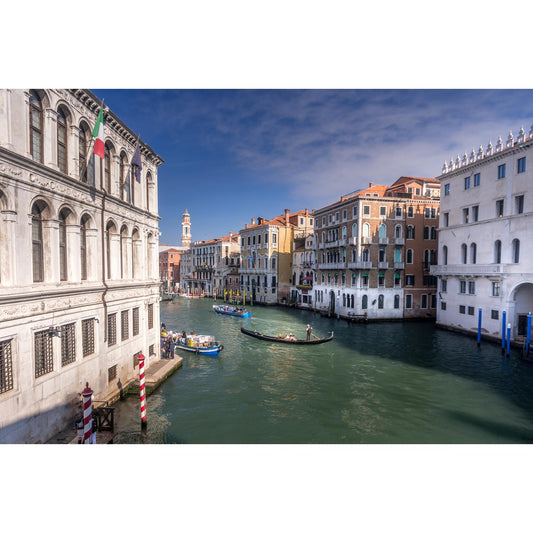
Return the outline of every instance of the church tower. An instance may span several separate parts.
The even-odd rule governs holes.
[[[182,216],[182,242],[180,246],[190,248],[191,240],[191,233],[190,231],[191,227],[190,216],[186,207],[184,214]]]

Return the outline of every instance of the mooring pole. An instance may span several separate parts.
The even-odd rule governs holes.
[[[505,351],[505,335],[506,315],[506,311],[503,311],[502,314],[502,339],[501,343],[502,355]]]
[[[84,435],[83,440],[83,444],[90,444],[92,435],[92,397],[93,391],[89,387],[88,383],[87,381],[86,386],[82,393],[83,399]]]
[[[527,329],[526,348],[526,353],[529,354],[531,337],[531,328],[532,316],[531,312],[528,313],[527,322]]]
[[[509,358],[510,352],[510,343],[511,329],[511,325],[509,322],[507,329],[507,349],[506,354]]]
[[[146,428],[147,424],[146,417],[146,405],[145,382],[145,378],[144,365],[145,357],[141,352],[138,359],[139,361],[140,385],[140,391],[141,413],[141,428]]]
[[[482,315],[482,308],[479,308],[478,321],[478,325],[477,342],[478,348],[480,345],[481,339],[481,335]]]

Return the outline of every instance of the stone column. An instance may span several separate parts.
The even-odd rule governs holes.
[[[108,193],[115,196],[120,197],[120,159],[119,155],[115,154],[111,158],[111,189]]]
[[[81,266],[80,243],[80,225],[67,225],[66,228],[67,264],[67,280],[70,282],[81,282]]]
[[[17,282],[16,257],[16,237],[15,233],[17,217],[17,213],[14,211],[2,210],[1,215],[0,252],[0,284],[5,287],[15,285]]]
[[[120,233],[111,233],[110,236],[111,245],[110,248],[110,266],[111,266],[109,278],[113,280],[120,279],[121,275],[120,270]]]
[[[143,264],[141,260],[142,256],[143,256],[142,241],[140,238],[132,239],[132,279],[143,279],[144,277]]]
[[[46,108],[44,111],[44,127],[43,160],[45,165],[56,170],[60,170],[57,163],[57,112],[51,108]]]
[[[68,174],[72,179],[81,180],[79,168],[79,139],[80,129],[75,125],[70,125],[70,134],[68,138],[67,152],[68,160]]]
[[[43,234],[43,254],[44,282],[47,283],[58,282],[60,277],[59,264],[59,220],[42,220]]]
[[[90,281],[100,280],[102,276],[102,268],[101,253],[99,253],[99,246],[100,242],[98,229],[94,228],[88,228],[86,232],[87,267],[87,280]]]

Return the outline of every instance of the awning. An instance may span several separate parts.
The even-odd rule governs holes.
[[[302,277],[302,281],[309,281],[313,280],[313,276],[311,275],[312,276],[307,276],[303,278]]]

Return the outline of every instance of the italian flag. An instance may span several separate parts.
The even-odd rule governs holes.
[[[92,132],[92,135],[95,139],[94,148],[93,152],[103,160],[105,156],[104,132],[103,109],[101,109],[98,116],[97,120]]]

